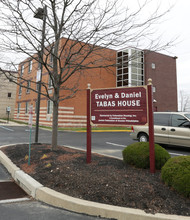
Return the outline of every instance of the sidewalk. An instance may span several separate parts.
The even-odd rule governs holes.
[[[23,126],[24,124],[17,123],[15,122],[2,119],[0,119],[0,126]]]

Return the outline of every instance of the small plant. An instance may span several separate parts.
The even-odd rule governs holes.
[[[48,156],[46,154],[42,154],[44,155],[39,159],[41,160],[46,159]]]
[[[177,157],[174,157],[167,161],[167,162],[162,168],[161,173],[161,177],[164,182],[169,186],[173,187],[175,190],[181,194],[182,194],[187,197],[190,197],[190,156],[181,156]]]
[[[45,166],[46,168],[50,168],[52,166],[51,163],[47,163]]]
[[[133,165],[138,168],[148,168],[150,167],[149,152],[149,143],[147,142],[136,142],[138,143],[134,143],[125,148],[122,153],[124,162],[128,164]],[[155,165],[156,169],[161,169],[161,168],[171,156],[169,154],[166,150],[159,145],[157,144],[155,144]]]
[[[26,154],[24,159],[27,160],[28,160],[29,156],[27,155]]]

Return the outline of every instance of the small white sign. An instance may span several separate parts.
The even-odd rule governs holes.
[[[94,121],[95,120],[95,116],[91,116],[91,120]]]
[[[11,111],[11,107],[9,105],[6,109],[7,112],[10,112]]]

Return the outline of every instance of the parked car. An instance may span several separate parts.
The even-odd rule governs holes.
[[[182,146],[190,147],[190,113],[188,112],[155,112],[154,115],[154,139],[155,143],[166,144]],[[148,126],[133,126],[133,132],[129,135],[133,138],[131,139],[137,140],[140,142],[146,142],[150,139],[149,138]]]

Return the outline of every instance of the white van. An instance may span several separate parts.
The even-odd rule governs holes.
[[[182,146],[190,147],[190,113],[188,112],[155,112],[154,115],[154,139],[155,143],[166,144]],[[133,126],[133,132],[129,135],[133,138],[131,139],[137,140],[140,142],[146,142],[150,139],[149,138],[148,126]]]

